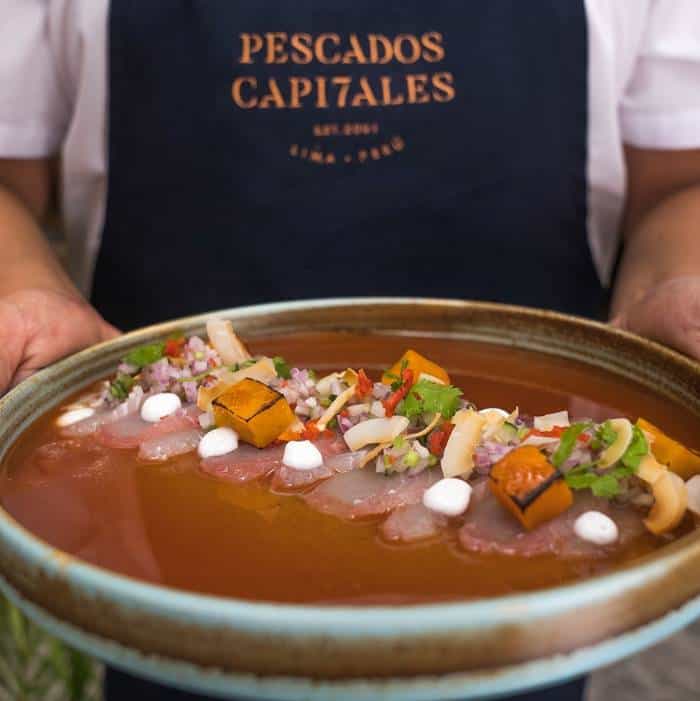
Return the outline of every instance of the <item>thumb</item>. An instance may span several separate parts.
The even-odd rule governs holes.
[[[669,280],[653,288],[640,300],[611,320],[612,325],[662,343],[682,352],[696,359],[700,359],[700,278],[690,277],[683,277]]]
[[[100,336],[100,341],[106,341],[119,336],[123,334],[120,330],[103,319],[101,319],[99,328]]]
[[[0,302],[0,397],[10,388],[16,369],[21,362],[23,356],[26,336],[23,319],[19,309],[15,305]]]

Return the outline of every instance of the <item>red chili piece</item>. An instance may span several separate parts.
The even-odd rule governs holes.
[[[358,370],[358,378],[355,393],[358,398],[362,399],[370,395],[373,389],[373,384],[369,377],[368,377],[363,369]]]
[[[449,438],[455,425],[450,422],[445,422],[431,433],[428,438],[428,450],[434,455],[438,457],[442,456]]]
[[[165,345],[164,352],[166,356],[172,357],[176,357],[180,355],[182,347],[184,346],[185,341],[184,337],[179,339],[170,339],[166,340]]]
[[[388,396],[383,402],[386,416],[391,417],[394,413],[397,406],[405,397],[413,384],[413,371],[406,367],[401,373],[401,377],[402,383],[401,387]]]

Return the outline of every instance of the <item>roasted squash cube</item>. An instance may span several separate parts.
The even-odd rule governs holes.
[[[491,470],[489,484],[492,491],[504,507],[514,515],[526,529],[532,530],[542,523],[552,519],[569,508],[573,502],[572,492],[560,473],[535,446],[524,446],[509,453],[496,463]]]
[[[279,437],[295,420],[294,413],[283,395],[263,383],[251,378],[246,378],[232,386],[213,401],[212,409],[216,426],[226,426],[234,429],[242,440],[262,449]]]
[[[441,367],[413,350],[409,349],[403,355],[382,377],[382,382],[386,384],[391,384],[396,381],[396,378],[401,376],[402,366],[412,370],[414,382],[417,382],[423,374],[428,375],[430,379],[434,379],[445,384],[450,384],[450,378],[446,371]]]

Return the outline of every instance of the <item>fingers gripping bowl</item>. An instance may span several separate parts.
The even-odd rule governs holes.
[[[652,344],[591,323],[542,312],[483,304],[412,300],[357,300],[274,305],[225,313],[256,357],[284,352],[290,364],[319,370],[302,408],[287,400],[296,421],[320,423],[327,436],[296,433],[285,438],[302,452],[286,460],[283,450],[273,475],[268,465],[254,487],[231,483],[242,468],[229,458],[252,450],[273,421],[246,428],[229,416],[240,404],[222,401],[203,395],[220,426],[238,434],[238,449],[221,455],[189,453],[151,464],[163,444],[109,448],[140,464],[128,474],[137,486],[114,482],[122,511],[100,501],[110,521],[102,539],[88,512],[82,525],[73,507],[74,530],[56,535],[49,519],[26,520],[26,526],[63,551],[48,546],[5,514],[0,523],[0,556],[9,592],[65,637],[135,671],[221,694],[250,693],[276,698],[383,692],[398,698],[429,697],[439,682],[442,697],[498,693],[556,680],[635,650],[691,618],[700,584],[700,549],[690,515],[678,520],[679,490],[664,463],[687,465],[688,456],[667,437],[653,440],[654,423],[692,448],[698,412],[698,370],[692,362]],[[210,315],[154,327],[85,352],[45,371],[2,400],[0,429],[5,471],[22,442],[14,440],[43,412],[113,371],[129,352],[178,333],[206,337],[204,327]],[[149,394],[175,394],[183,406],[151,427],[182,417],[180,449],[196,449],[207,426],[189,424],[187,389],[147,386]],[[32,482],[45,499],[81,482],[81,504],[96,504],[86,494],[91,478],[39,473]],[[618,526],[617,545],[601,542],[572,517],[599,512]],[[510,489],[528,447],[528,474],[540,474],[539,493],[528,501]],[[323,417],[365,368],[377,397],[358,397],[357,386],[339,412]],[[382,374],[409,345],[436,364],[418,371],[410,355],[382,390]],[[22,521],[33,491],[21,483],[18,472],[14,491],[2,503]],[[361,475],[372,480],[371,494],[347,499],[333,486]],[[455,492],[440,487],[441,468],[451,481],[471,486],[471,503],[457,516]],[[487,448],[456,449],[477,422],[480,431],[495,429]],[[634,435],[663,454],[640,450],[634,478],[624,473]],[[402,485],[403,502],[394,504],[376,493],[375,480]],[[260,548],[276,548],[289,585],[283,588]],[[261,533],[259,542],[222,553],[235,524],[238,538]],[[209,532],[195,526],[191,504],[208,505]],[[197,465],[219,461],[195,483],[187,473],[186,455]],[[306,440],[321,453],[323,463],[309,468]],[[672,505],[654,520],[655,491]],[[339,370],[333,393],[318,382]],[[349,543],[349,533],[370,545],[360,552]],[[442,403],[450,382],[464,392]],[[276,379],[263,387],[290,399]],[[217,558],[197,554],[218,549],[219,575],[210,573]],[[611,503],[591,489],[619,491]],[[334,429],[349,437],[338,452]],[[164,545],[177,540],[181,562]],[[519,512],[507,510],[513,495],[520,499]],[[621,507],[620,496],[638,500],[636,506]],[[156,503],[177,504],[170,517]],[[345,565],[345,584],[332,578]],[[285,538],[290,523],[297,525],[295,538]],[[541,661],[565,653],[554,666]],[[574,466],[573,480],[559,469]],[[475,462],[466,476],[465,455]],[[89,547],[77,541],[90,532]],[[417,371],[407,384],[405,370]]]

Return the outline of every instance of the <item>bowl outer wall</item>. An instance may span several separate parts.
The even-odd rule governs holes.
[[[242,674],[295,676],[329,680],[436,675],[466,671],[495,679],[517,665],[558,655],[625,634],[668,615],[700,592],[700,538],[694,532],[633,566],[602,577],[544,591],[473,602],[402,607],[316,607],[256,603],[191,594],[139,582],[87,564],[58,551],[29,534],[7,514],[0,511],[0,568],[6,579],[5,587],[34,612],[43,610],[48,619],[67,622],[74,635],[115,641],[130,660],[150,659],[153,654],[185,669],[215,668],[232,679]],[[132,347],[180,329],[188,333],[201,331],[207,317],[230,317],[243,337],[307,330],[346,330],[443,335],[516,346],[580,360],[641,382],[700,416],[700,371],[697,364],[663,347],[595,323],[553,313],[492,304],[418,299],[356,299],[274,304],[214,313],[154,326],[87,350],[40,372],[0,400],[0,456],[31,421],[74,391],[112,370],[118,358]]]

